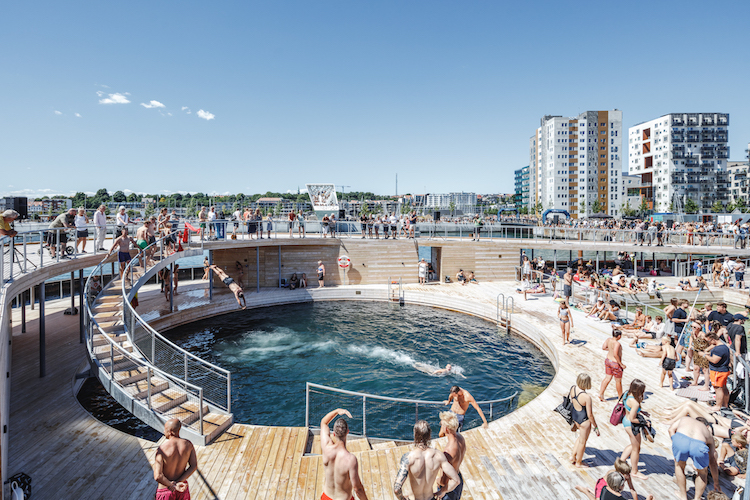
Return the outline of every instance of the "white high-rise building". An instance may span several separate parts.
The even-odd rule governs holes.
[[[542,118],[540,127],[530,141],[530,171],[536,167],[536,185],[531,183],[530,194],[535,187],[538,198],[544,209],[562,209],[568,211],[572,217],[585,217],[596,212],[619,216],[621,189],[619,175],[622,167],[621,152],[622,114],[620,110],[606,111],[586,111],[575,117],[546,116]]]
[[[641,195],[655,212],[669,212],[671,206],[673,211],[683,211],[688,200],[692,200],[700,209],[709,210],[717,201],[723,204],[728,203],[729,197],[727,164],[729,156],[728,135],[729,115],[725,113],[671,113],[629,128],[628,145],[628,174],[641,176]]]

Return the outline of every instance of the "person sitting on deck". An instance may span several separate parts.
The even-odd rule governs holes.
[[[456,276],[457,281],[463,285],[465,285],[467,281],[466,282],[466,277],[464,273],[463,269],[460,269]]]
[[[731,439],[730,443],[723,442],[719,451],[719,457],[718,461],[720,469],[729,476],[737,476],[744,478],[746,473],[747,465],[747,456],[748,452],[747,447],[748,443],[746,437],[740,434],[734,434]]]
[[[597,318],[601,321],[618,321],[620,312],[620,308],[616,301],[610,299],[609,304],[606,308]]]
[[[292,277],[290,279],[289,286],[290,290],[295,290],[293,289],[299,288],[299,278],[297,277],[297,273],[293,273]]]
[[[476,280],[475,275],[473,271],[471,271],[469,272],[468,281],[469,283],[478,284],[478,281]]]
[[[636,312],[634,320],[632,324],[626,324],[619,327],[623,331],[623,335],[627,337],[628,330],[635,330],[639,331],[645,326],[646,318],[641,307],[636,308]]]
[[[598,297],[595,305],[591,306],[583,306],[583,310],[587,313],[587,318],[592,317],[597,317],[605,311],[606,307],[603,297]]]
[[[225,283],[233,293],[236,299],[238,304],[243,310],[246,309],[246,302],[243,290],[229,275],[225,273],[222,269],[215,265],[210,265],[209,268]]]
[[[602,490],[607,488],[608,482],[605,478],[609,476],[609,474],[616,473],[621,474],[624,480],[628,485],[632,498],[637,499],[639,498],[634,486],[630,475],[632,471],[631,466],[624,460],[619,457],[615,459],[614,468],[609,471],[601,478],[597,482],[593,492],[588,488],[580,486],[576,486],[577,490],[585,494],[589,499],[598,500],[602,497]],[[653,500],[653,495],[649,495],[646,500]]]

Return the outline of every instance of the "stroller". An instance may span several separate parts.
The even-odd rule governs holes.
[[[67,244],[69,240],[75,241],[76,237],[76,232],[74,228],[67,231],[59,231],[60,239],[60,247],[61,257],[66,257],[71,256],[76,252],[73,246]],[[44,236],[44,240],[41,245],[37,253],[41,254],[44,249],[50,251],[52,248],[57,246],[56,237],[57,232],[53,231],[47,231]]]

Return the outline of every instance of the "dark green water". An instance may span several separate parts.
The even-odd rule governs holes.
[[[522,383],[546,387],[553,377],[553,367],[544,355],[530,343],[518,337],[498,334],[494,323],[454,312],[419,306],[398,307],[387,303],[350,301],[300,304],[238,312],[197,322],[166,333],[168,337],[183,348],[232,372],[232,408],[237,422],[266,425],[302,426],[305,422],[305,381],[347,390],[400,398],[440,401],[447,399],[450,387],[456,384],[469,390],[478,401],[502,398],[522,389]],[[381,404],[367,401],[367,435],[393,437],[402,420],[414,421],[419,410],[407,404]],[[355,422],[362,414],[362,399],[349,396],[333,397],[315,393],[311,398],[311,425],[316,425],[328,410],[343,406],[353,413],[352,432],[362,425]],[[445,376],[432,376],[416,369],[415,365],[423,367],[444,367],[448,362],[456,367],[458,373]],[[438,410],[422,408],[420,418],[435,414]],[[515,408],[516,401],[510,408],[494,409],[494,417]]]

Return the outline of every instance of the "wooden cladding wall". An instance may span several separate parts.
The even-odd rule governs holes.
[[[278,287],[280,277],[288,280],[295,271],[300,276],[305,272],[309,286],[317,286],[316,268],[319,259],[326,267],[326,285],[351,284],[385,284],[389,278],[402,278],[404,283],[418,283],[418,244],[416,240],[377,241],[340,240],[335,244],[328,242],[321,244],[314,241],[307,242],[283,242],[275,245],[266,243],[262,246],[213,248],[213,262],[224,270],[250,292],[258,285],[257,270],[259,266],[261,287]],[[474,244],[470,242],[422,241],[421,246],[440,248],[440,261],[441,280],[448,274],[453,280],[459,269],[475,272],[477,279],[481,281],[508,279],[514,278],[514,266],[518,265],[518,246],[498,242]],[[351,260],[351,267],[346,271],[338,267],[338,257],[347,255]],[[236,265],[237,261],[243,266],[244,275],[240,281]],[[223,286],[218,280],[214,280],[215,286]]]

